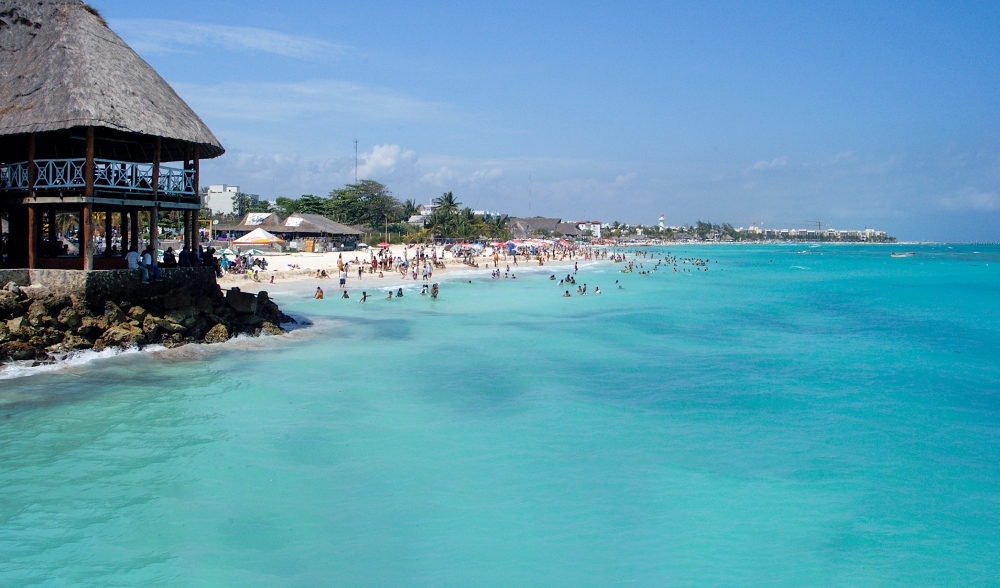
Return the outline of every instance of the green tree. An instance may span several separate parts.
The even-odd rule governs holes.
[[[391,223],[403,220],[403,207],[387,188],[380,183],[372,180],[363,180],[356,184],[347,184],[344,188],[333,190],[327,203],[329,216],[338,222],[354,225],[360,224],[375,227],[383,226],[386,222]]]
[[[437,208],[437,210],[441,210],[443,213],[450,214],[458,211],[461,203],[457,201],[452,192],[450,191],[442,194],[442,196],[434,199],[433,201]]]
[[[411,199],[408,199],[402,203],[402,217],[404,221],[408,219],[417,213],[418,207],[417,202]]]

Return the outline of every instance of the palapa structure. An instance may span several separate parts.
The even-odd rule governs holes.
[[[124,268],[123,252],[113,250],[109,237],[117,231],[124,250],[138,246],[140,212],[149,212],[151,245],[157,245],[159,211],[178,211],[183,214],[185,246],[195,247],[200,206],[199,160],[223,155],[224,149],[206,125],[150,66],[115,34],[96,10],[78,0],[0,0],[0,212],[7,218],[9,234],[0,235],[0,262],[10,268],[73,269],[87,270]],[[105,252],[95,258],[95,214],[104,218]]]

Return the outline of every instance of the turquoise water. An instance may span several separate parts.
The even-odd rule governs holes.
[[[622,275],[614,264],[581,264],[578,282],[605,289],[605,295],[564,299],[546,274],[520,273],[517,280],[445,282],[437,302],[416,295],[360,306],[353,301],[307,299],[308,285],[278,298],[287,311],[312,318],[316,325],[286,337],[102,359],[68,370],[0,381],[0,581],[1,585],[410,586],[996,585],[1000,564],[1000,247],[942,246],[702,246],[667,250],[712,259],[709,273]],[[889,259],[889,250],[916,250],[914,259]]]

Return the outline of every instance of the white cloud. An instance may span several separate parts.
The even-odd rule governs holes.
[[[990,212],[1000,210],[1000,196],[995,192],[983,192],[970,188],[961,191],[956,195],[940,199],[940,204],[946,209],[956,211],[973,211]]]
[[[411,150],[402,150],[400,146],[387,144],[379,146],[375,146],[370,153],[361,155],[358,170],[358,178],[371,178],[394,174],[399,164],[405,163],[409,164],[415,161],[415,152]]]
[[[457,172],[447,164],[434,171],[426,173],[421,176],[422,182],[441,188],[482,184],[488,184],[497,180],[503,176],[503,168],[493,167],[486,169],[477,169],[463,173]],[[463,166],[475,165],[475,162],[465,162]]]
[[[769,169],[784,166],[788,164],[789,160],[788,156],[781,156],[769,161],[765,160],[761,160],[755,163],[752,167],[752,169]]]
[[[265,122],[286,121],[309,117],[311,126],[315,126],[317,117],[330,116],[347,116],[371,120],[402,120],[417,121],[440,120],[447,118],[448,107],[442,104],[398,96],[386,90],[370,88],[346,81],[332,80],[313,80],[294,83],[255,83],[204,85],[173,83],[174,89],[203,117],[231,120]]]
[[[615,184],[619,186],[623,186],[629,183],[638,175],[634,172],[631,173],[620,175],[615,179]]]
[[[139,54],[160,54],[190,52],[193,47],[217,48],[232,51],[248,51],[272,54],[307,61],[328,61],[342,59],[352,52],[354,48],[317,39],[286,34],[271,30],[259,28],[197,23],[160,19],[113,19],[110,24]]]

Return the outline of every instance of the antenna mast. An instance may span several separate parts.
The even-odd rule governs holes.
[[[355,175],[354,173],[355,184],[357,184],[358,178],[357,179],[358,161],[358,143],[357,139],[354,140],[355,152]]]

